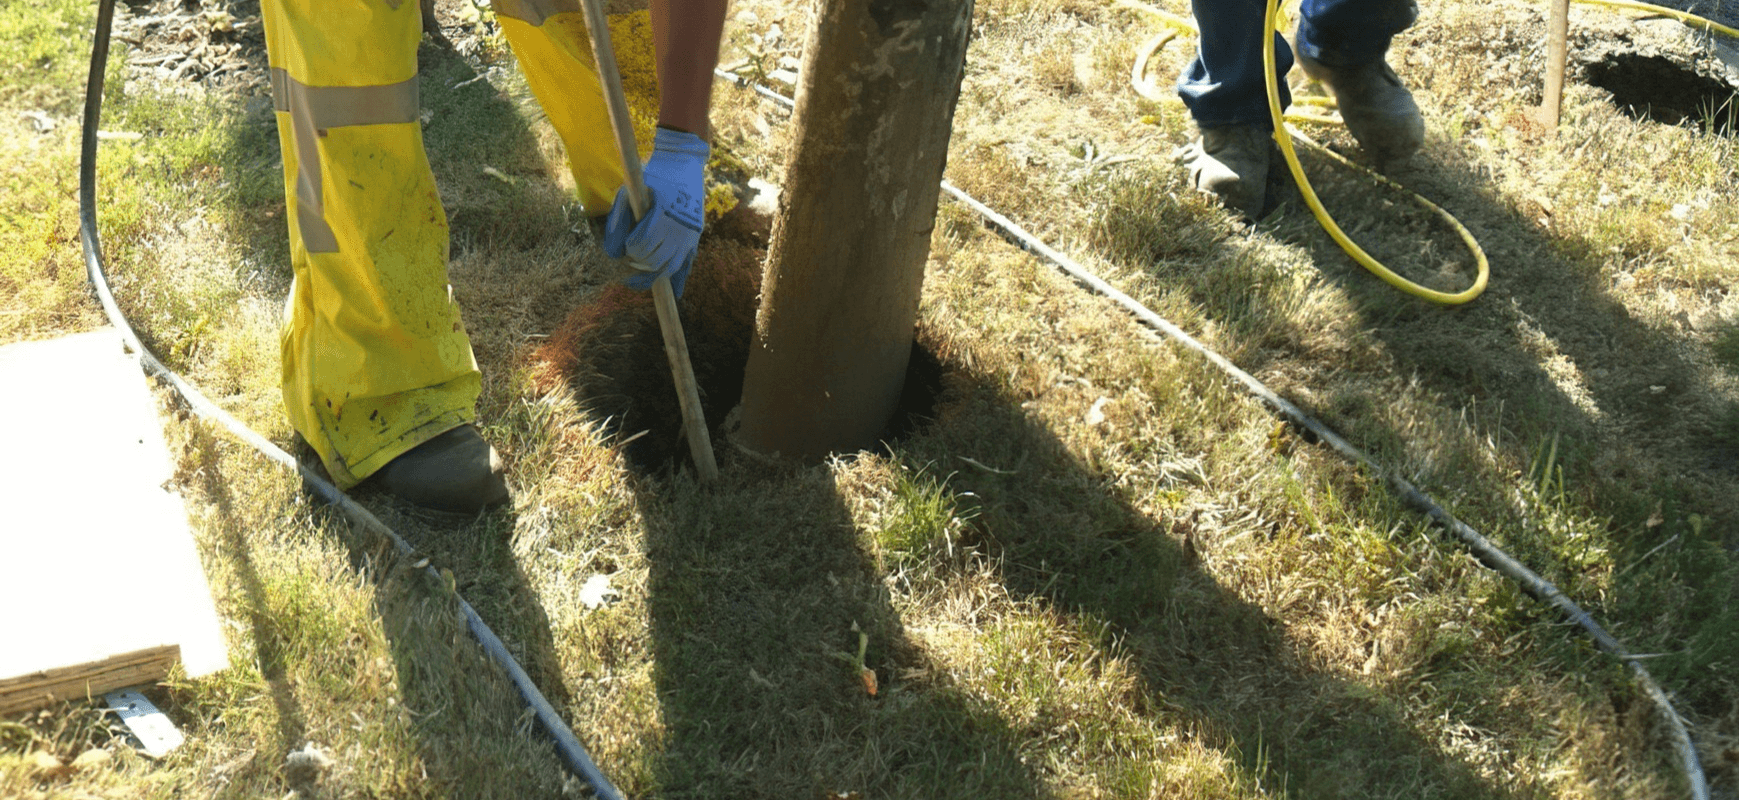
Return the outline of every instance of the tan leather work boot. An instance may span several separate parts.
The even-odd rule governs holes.
[[[499,456],[473,425],[462,425],[439,435],[401,455],[376,472],[371,481],[380,489],[418,506],[451,513],[473,514],[488,506],[504,503],[509,499],[502,462]]]
[[[1272,137],[1268,125],[1236,125],[1219,127],[1202,128],[1198,139],[1174,153],[1174,158],[1188,168],[1192,185],[1199,191],[1216,196],[1222,204],[1252,220],[1259,219],[1273,208],[1268,189],[1270,164],[1274,162]]]
[[[1399,161],[1408,158],[1418,150],[1424,140],[1424,125],[1420,111],[1410,92],[1395,72],[1382,60],[1356,68],[1337,68],[1318,62],[1299,51],[1297,61],[1306,75],[1324,85],[1334,97],[1347,128],[1371,157],[1379,162]]]

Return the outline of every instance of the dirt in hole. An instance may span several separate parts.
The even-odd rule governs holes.
[[[604,290],[593,303],[574,310],[538,352],[540,391],[546,393],[566,384],[583,407],[618,439],[635,437],[625,450],[633,469],[644,474],[659,474],[689,462],[690,455],[681,431],[681,412],[650,295],[617,285]],[[719,452],[722,424],[740,399],[757,306],[765,251],[751,238],[711,234],[702,244],[679,307],[707,425]],[[884,437],[895,442],[917,431],[932,418],[943,383],[944,365],[922,344],[922,331],[914,342],[900,403]]]
[[[1739,114],[1739,93],[1725,82],[1699,73],[1663,56],[1630,52],[1609,54],[1605,58],[1585,65],[1587,83],[1611,92],[1613,104],[1632,117],[1664,123],[1710,129],[1719,135],[1734,136]]]

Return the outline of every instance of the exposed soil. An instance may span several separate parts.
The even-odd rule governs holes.
[[[681,412],[651,296],[616,284],[597,295],[595,301],[574,310],[533,359],[541,366],[539,392],[561,391],[564,387],[617,437],[630,440],[625,451],[633,468],[644,474],[658,474],[685,463],[690,456],[681,428]],[[707,425],[718,447],[728,416],[739,402],[758,301],[765,252],[754,235],[725,223],[704,238],[679,307]],[[920,340],[914,342],[900,404],[884,438],[894,442],[916,431],[932,417],[942,385],[943,365]]]
[[[257,0],[237,0],[227,3],[203,3],[174,0],[129,0],[115,21],[114,38],[132,45],[127,57],[130,79],[145,79],[171,83],[182,82],[203,84],[209,87],[241,91],[264,90],[268,83],[263,29]]]
[[[1651,120],[1666,124],[1699,126],[1707,122],[1716,133],[1732,136],[1735,126],[1735,107],[1739,92],[1725,82],[1691,69],[1663,55],[1649,55],[1633,52],[1616,52],[1599,61],[1585,66],[1587,83],[1611,91],[1613,104],[1633,118]]]
[[[1573,35],[1571,72],[1579,81],[1610,92],[1612,105],[1634,119],[1699,128],[1707,123],[1719,134],[1732,136],[1735,126],[1735,97],[1739,90],[1739,75],[1726,65],[1715,40],[1697,34],[1671,20],[1656,20],[1654,24],[1637,24],[1621,18],[1597,17],[1592,24],[1585,24]]]

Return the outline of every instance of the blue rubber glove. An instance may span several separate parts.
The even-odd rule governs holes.
[[[704,224],[704,168],[710,152],[709,144],[693,134],[660,127],[656,131],[653,153],[644,166],[643,175],[652,206],[636,225],[625,189],[619,190],[607,220],[601,246],[612,258],[625,258],[644,273],[628,277],[623,283],[635,289],[648,290],[659,275],[669,275],[675,295],[681,297]]]

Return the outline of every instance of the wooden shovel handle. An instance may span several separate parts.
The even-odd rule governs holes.
[[[1560,123],[1563,91],[1567,61],[1568,6],[1570,0],[1547,0],[1550,6],[1548,31],[1546,71],[1543,104],[1540,110],[1540,120],[1550,131],[1555,132]]]
[[[653,284],[654,301],[667,355],[679,398],[685,434],[701,480],[707,482],[717,480],[718,470],[704,416],[673,289],[668,276],[660,275]],[[648,212],[650,204],[626,100],[610,38],[607,18],[600,0],[584,0],[583,4],[605,100],[625,174],[624,185],[636,222]]]

